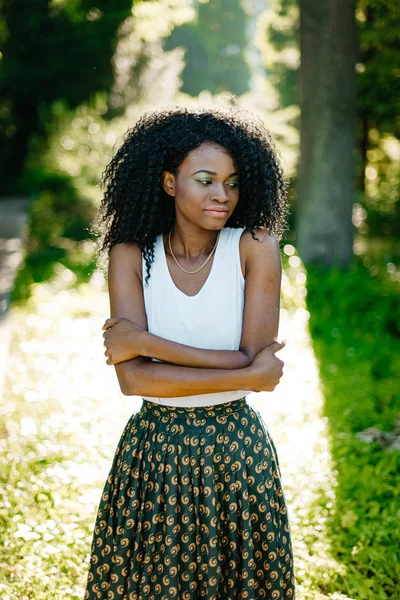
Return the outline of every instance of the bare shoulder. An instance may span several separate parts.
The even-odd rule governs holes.
[[[125,242],[114,244],[109,254],[109,270],[117,270],[120,272],[130,273],[134,272],[142,281],[142,253],[138,244],[134,242],[125,243]]]
[[[275,235],[266,227],[260,227],[256,228],[253,228],[252,231],[247,230],[243,233],[242,237],[247,248],[248,247],[255,247],[260,243],[269,246],[270,248],[275,247],[279,248],[279,244],[277,239]],[[254,236],[253,238],[252,232],[254,232]]]
[[[241,237],[241,251],[244,262],[246,275],[253,265],[273,265],[277,266],[280,262],[280,251],[279,242],[275,235],[266,227],[260,227],[258,228],[253,228],[254,238],[251,231],[244,231]]]

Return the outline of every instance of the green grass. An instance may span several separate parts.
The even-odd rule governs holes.
[[[298,595],[298,600],[356,600],[395,599],[400,580],[399,565],[399,527],[400,453],[362,442],[356,434],[371,425],[390,432],[400,410],[398,384],[399,293],[394,279],[356,264],[348,273],[312,268],[305,270],[293,247],[287,247],[282,289],[282,333],[288,340],[285,362],[287,375],[274,394],[254,394],[278,449],[292,525]],[[92,530],[98,501],[120,434],[140,400],[120,395],[113,369],[106,367],[100,327],[108,315],[108,300],[103,278],[97,271],[86,285],[79,282],[70,270],[57,261],[50,281],[33,285],[25,302],[12,307],[13,333],[0,417],[0,593],[1,600],[81,600],[85,583]]]
[[[307,307],[310,313],[309,325],[314,349],[318,362],[324,397],[324,414],[328,419],[332,444],[331,450],[336,472],[335,504],[327,522],[334,557],[347,565],[345,578],[339,575],[327,584],[327,591],[339,590],[353,598],[364,599],[399,598],[400,584],[400,451],[381,448],[377,443],[368,444],[358,439],[356,433],[373,426],[384,431],[392,431],[400,412],[400,391],[398,383],[400,368],[400,355],[398,351],[400,336],[400,294],[397,280],[393,281],[384,273],[372,275],[369,269],[356,262],[348,272],[332,270],[328,272],[321,268],[307,269]]]
[[[97,276],[88,284],[72,287],[69,272],[59,264],[57,276],[47,283],[33,286],[30,297],[22,306],[12,306],[13,332],[0,415],[0,599],[5,600],[81,600],[88,564],[88,553],[95,513],[117,440],[132,407],[127,406],[122,416],[113,371],[104,368],[101,328],[108,309],[108,301],[101,278]]]

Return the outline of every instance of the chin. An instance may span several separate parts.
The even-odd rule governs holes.
[[[217,223],[214,225],[207,224],[204,228],[205,229],[209,231],[218,231],[222,229],[225,225],[225,223]]]

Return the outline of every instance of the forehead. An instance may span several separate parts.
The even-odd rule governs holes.
[[[216,144],[208,143],[202,143],[200,146],[189,152],[180,166],[180,170],[188,170],[193,169],[193,171],[204,168],[208,170],[219,171],[228,170],[231,174],[235,169],[235,167],[233,158],[225,148]]]

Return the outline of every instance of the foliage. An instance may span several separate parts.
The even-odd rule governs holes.
[[[348,272],[333,270],[329,272],[317,267],[307,270],[307,304],[310,315],[310,329],[321,375],[325,399],[325,414],[328,418],[332,442],[332,452],[337,471],[335,509],[330,515],[328,524],[335,558],[347,564],[347,573],[330,584],[329,589],[339,589],[350,597],[377,598],[395,598],[400,582],[398,551],[400,536],[399,492],[400,452],[384,451],[375,444],[370,446],[357,439],[355,434],[373,425],[388,432],[394,428],[396,419],[400,413],[400,395],[398,387],[400,360],[398,349],[400,334],[400,295],[398,287],[399,272],[394,273],[393,281],[389,276],[355,262]]]
[[[178,48],[170,52],[164,52],[162,45],[164,39],[170,35],[174,28],[180,26],[194,18],[195,13],[191,0],[153,0],[149,2],[140,2],[135,4],[132,10],[132,17],[128,18],[120,29],[118,42],[113,59],[114,71],[114,84],[108,101],[109,107],[106,116],[122,116],[125,110],[131,112],[145,103],[150,104],[161,102],[167,103],[172,100],[181,83],[180,74],[184,66],[182,49]]]
[[[360,34],[360,46],[359,61],[357,65],[359,73],[359,100],[358,105],[361,118],[366,118],[371,125],[378,126],[381,134],[393,134],[398,140],[400,136],[400,123],[396,117],[400,114],[400,79],[398,66],[400,61],[399,27],[400,15],[400,4],[395,0],[358,0],[357,13],[356,13]]]
[[[22,17],[20,3],[3,0],[2,5],[3,12],[0,33],[2,57],[0,64],[0,143],[2,150],[0,165],[5,176],[1,183],[3,192],[18,189],[18,178],[21,174],[28,151],[30,137],[35,134],[43,134],[52,104],[61,98],[72,109],[100,90],[109,90],[113,80],[111,59],[118,27],[131,10],[132,0],[119,0],[111,5],[104,0],[98,0],[95,7],[87,0],[76,2],[56,2],[50,3],[46,0],[26,0]]]
[[[392,264],[373,263],[367,255],[360,255],[347,272],[315,265],[306,270],[292,244],[285,244],[283,258],[283,304],[288,310],[308,316],[308,326],[315,354],[317,377],[321,377],[320,390],[323,395],[322,419],[326,422],[327,439],[322,447],[323,459],[317,454],[309,454],[307,428],[298,442],[301,454],[306,453],[310,466],[321,483],[319,494],[316,489],[308,498],[304,526],[310,523],[304,538],[308,551],[301,545],[297,550],[297,579],[299,592],[305,592],[305,598],[345,600],[351,598],[380,599],[395,598],[400,581],[398,554],[400,535],[399,521],[400,455],[398,450],[383,449],[376,443],[368,444],[358,439],[357,433],[372,426],[391,432],[400,414],[400,396],[397,383],[400,364],[397,350],[400,333],[399,291],[400,271]],[[305,405],[300,410],[306,414],[308,405],[315,405],[316,389],[308,394]],[[315,549],[313,559],[305,568],[302,559]],[[305,347],[296,353],[296,361],[303,364]],[[316,523],[321,524],[318,537],[312,527]],[[301,385],[296,400],[302,402]],[[331,469],[331,476],[327,478],[326,469]]]
[[[214,94],[226,91],[239,95],[249,90],[250,70],[244,56],[244,50],[247,42],[246,33],[246,14],[243,9],[240,0],[213,0],[215,1],[197,3],[197,14],[195,20],[175,28],[165,42],[165,49],[170,50],[177,47],[183,47],[185,51],[185,66],[182,73],[182,91],[191,95],[196,96],[205,89]]]
[[[36,178],[35,184],[40,190],[31,205],[28,217],[28,237],[26,246],[24,250],[25,256],[24,264],[17,273],[16,280],[12,295],[14,301],[23,301],[30,297],[32,284],[49,279],[54,275],[54,269],[58,264],[62,264],[72,270],[78,282],[87,280],[93,272],[96,266],[94,241],[91,241],[90,225],[94,215],[95,206],[92,201],[79,194],[73,184],[70,178],[65,175],[36,171],[34,174]]]
[[[359,33],[359,60],[357,64],[358,78],[358,110],[361,118],[366,117],[371,124],[379,127],[381,134],[393,134],[400,139],[399,123],[396,118],[400,111],[400,79],[397,68],[400,58],[400,46],[398,42],[398,23],[400,19],[400,4],[395,0],[358,0],[356,14]],[[300,20],[297,0],[274,0],[273,7],[264,17],[264,22],[267,40],[264,47],[265,62],[273,82],[280,94],[280,101],[282,106],[299,103],[299,87],[298,72],[300,67],[299,52],[300,47],[299,26]]]
[[[369,140],[366,155],[367,165],[365,171],[365,194],[361,196],[360,200],[371,214],[369,216],[371,221],[372,211],[382,213],[376,217],[384,222],[397,220],[397,227],[399,227],[400,217],[400,140],[389,134],[380,135],[377,128],[371,127],[368,134]],[[381,235],[396,234],[394,222],[392,228],[382,227],[377,232]]]
[[[261,48],[267,73],[279,95],[279,102],[282,107],[300,104],[299,76],[300,62],[300,21],[298,0],[273,0],[273,5],[271,9],[265,12],[262,20],[264,33]]]

